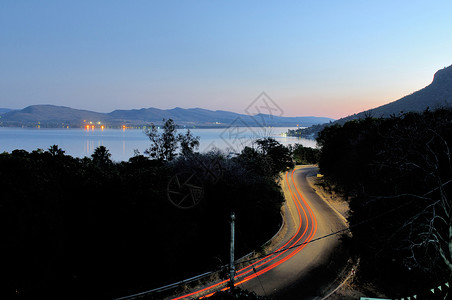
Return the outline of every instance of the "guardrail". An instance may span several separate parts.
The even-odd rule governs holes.
[[[117,298],[114,298],[114,300],[128,300],[139,299],[150,295],[154,293],[163,292],[173,288],[175,288],[181,285],[189,283],[208,277],[220,271],[211,271],[187,279],[157,288],[138,293],[131,295],[121,297]],[[281,212],[282,219],[283,221],[277,233],[265,243],[264,242],[263,247],[270,245],[273,240],[278,237],[286,223],[284,218],[284,214]],[[244,260],[255,254],[254,250],[235,261],[235,264],[240,264]],[[225,265],[221,267],[228,267]]]
[[[211,275],[217,272],[208,272],[201,274],[175,283],[174,283],[161,287],[146,291],[131,295],[118,298],[114,298],[114,300],[127,300],[138,299],[147,296],[152,293],[161,292],[174,288],[183,284],[186,284],[203,278]]]

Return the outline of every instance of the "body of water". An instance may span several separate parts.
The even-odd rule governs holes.
[[[96,129],[92,130],[80,129],[55,129],[33,128],[0,128],[0,152],[10,152],[16,149],[22,149],[30,151],[40,148],[46,150],[53,145],[57,145],[69,155],[77,157],[91,156],[97,146],[104,146],[111,152],[113,161],[125,161],[134,155],[134,149],[142,153],[150,146],[150,141],[141,129]],[[204,152],[217,148],[226,152],[240,152],[243,147],[251,145],[253,140],[260,138],[269,137],[275,138],[279,142],[285,145],[298,143],[308,147],[316,147],[315,141],[294,137],[287,137],[283,134],[289,129],[297,129],[292,127],[231,127],[227,128],[203,129],[191,129],[192,135],[201,137],[199,151]],[[178,129],[177,133],[185,133],[185,129]]]

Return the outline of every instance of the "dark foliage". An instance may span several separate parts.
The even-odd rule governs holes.
[[[235,160],[239,162],[239,164],[244,165],[247,169],[251,170],[255,173],[268,177],[277,178],[281,172],[285,172],[286,171],[294,166],[291,150],[278,142],[272,138],[266,138],[262,139],[255,140],[255,147],[245,147],[240,154]]]
[[[384,119],[370,117],[328,127],[321,131],[317,140],[321,150],[319,166],[327,181],[348,198],[352,214],[349,220],[353,235],[352,240],[353,251],[361,257],[362,265],[360,275],[364,279],[377,283],[387,294],[395,296],[404,295],[430,288],[450,279],[451,271],[449,264],[451,258],[449,229],[451,225],[452,173],[450,151],[452,143],[452,109],[439,109],[420,113],[408,113],[401,116]]]
[[[188,129],[185,134],[176,134],[177,130],[177,126],[172,119],[163,120],[162,132],[159,132],[159,128],[151,122],[151,126],[145,129],[145,133],[151,141],[151,147],[146,150],[146,154],[155,159],[170,161],[177,157],[178,153],[177,150],[181,147],[180,154],[186,156],[193,154],[195,150],[199,147],[199,137],[194,137]]]
[[[177,281],[218,267],[218,261],[227,262],[229,238],[229,213],[235,211],[237,219],[237,256],[242,255],[259,246],[274,234],[281,221],[279,209],[284,199],[272,174],[261,174],[242,159],[228,159],[217,153],[200,154],[187,151],[170,162],[137,155],[126,162],[116,163],[111,161],[108,150],[104,147],[97,148],[91,158],[78,159],[67,155],[55,145],[47,151],[37,150],[30,153],[23,150],[0,154],[0,230],[2,255],[0,272],[1,280],[0,298],[35,299],[105,299],[134,293]],[[199,205],[189,210],[177,209],[168,200],[167,186],[171,178],[182,172],[195,173],[204,190],[204,197]]]
[[[320,150],[318,149],[307,147],[302,146],[304,145],[299,144],[295,144],[295,145],[292,150],[293,159],[295,160],[296,164],[314,164],[318,163],[320,152]]]

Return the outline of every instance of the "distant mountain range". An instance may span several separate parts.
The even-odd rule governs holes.
[[[2,108],[0,108],[0,115],[1,115],[10,111],[12,111],[12,109]]]
[[[342,124],[350,120],[362,118],[367,116],[378,117],[388,117],[392,115],[398,115],[405,112],[420,112],[425,110],[428,108],[432,110],[442,107],[448,107],[452,106],[452,65],[438,71],[434,74],[434,78],[431,84],[420,90],[393,102],[343,118],[337,120],[328,124],[315,125],[308,128],[290,132],[290,135],[310,137],[313,137],[325,127],[331,124]]]
[[[299,125],[305,127],[329,122],[335,120],[330,118],[309,116],[305,117],[283,117],[261,114],[253,116],[226,111],[214,111],[198,108],[193,108],[187,109],[177,108],[165,110],[154,108],[148,108],[128,110],[116,110],[110,113],[100,113],[91,111],[74,109],[68,107],[49,105],[33,105],[20,110],[16,110],[0,109],[0,126],[33,127],[37,126],[46,127],[82,127],[88,125],[112,127],[119,127],[124,125],[130,127],[140,127],[153,123],[157,125],[162,124],[163,119],[173,119],[177,125],[191,128],[194,127],[226,127],[232,124],[235,126],[285,126],[290,127]]]

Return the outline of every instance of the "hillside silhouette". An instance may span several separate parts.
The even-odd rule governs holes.
[[[308,128],[295,131],[290,131],[290,135],[303,136],[309,136],[314,137],[324,128],[329,125],[336,124],[343,124],[348,121],[356,119],[362,119],[369,116],[374,117],[381,117],[386,118],[392,116],[396,116],[408,112],[421,112],[427,109],[433,110],[439,108],[452,106],[452,65],[435,72],[432,83],[424,88],[402,98],[384,105],[355,114],[342,118],[328,124],[315,125]]]
[[[241,114],[233,112],[217,110],[215,111],[198,108],[183,109],[178,107],[171,109],[164,110],[156,108],[148,108],[125,110],[118,110],[108,113],[102,113],[85,110],[81,110],[68,107],[51,105],[33,105],[20,110],[9,111],[5,109],[6,113],[0,114],[0,126],[15,126],[20,127],[24,126],[33,127],[39,124],[42,127],[82,127],[86,124],[101,124],[108,127],[135,126],[139,127],[148,125],[151,123],[161,125],[163,119],[173,119],[179,126],[194,127],[227,127],[232,125],[236,127],[261,126],[281,126],[294,127],[298,125],[307,127],[312,125],[326,123],[334,120],[326,117],[305,116],[299,117],[291,117],[277,116],[265,114],[253,115]]]

